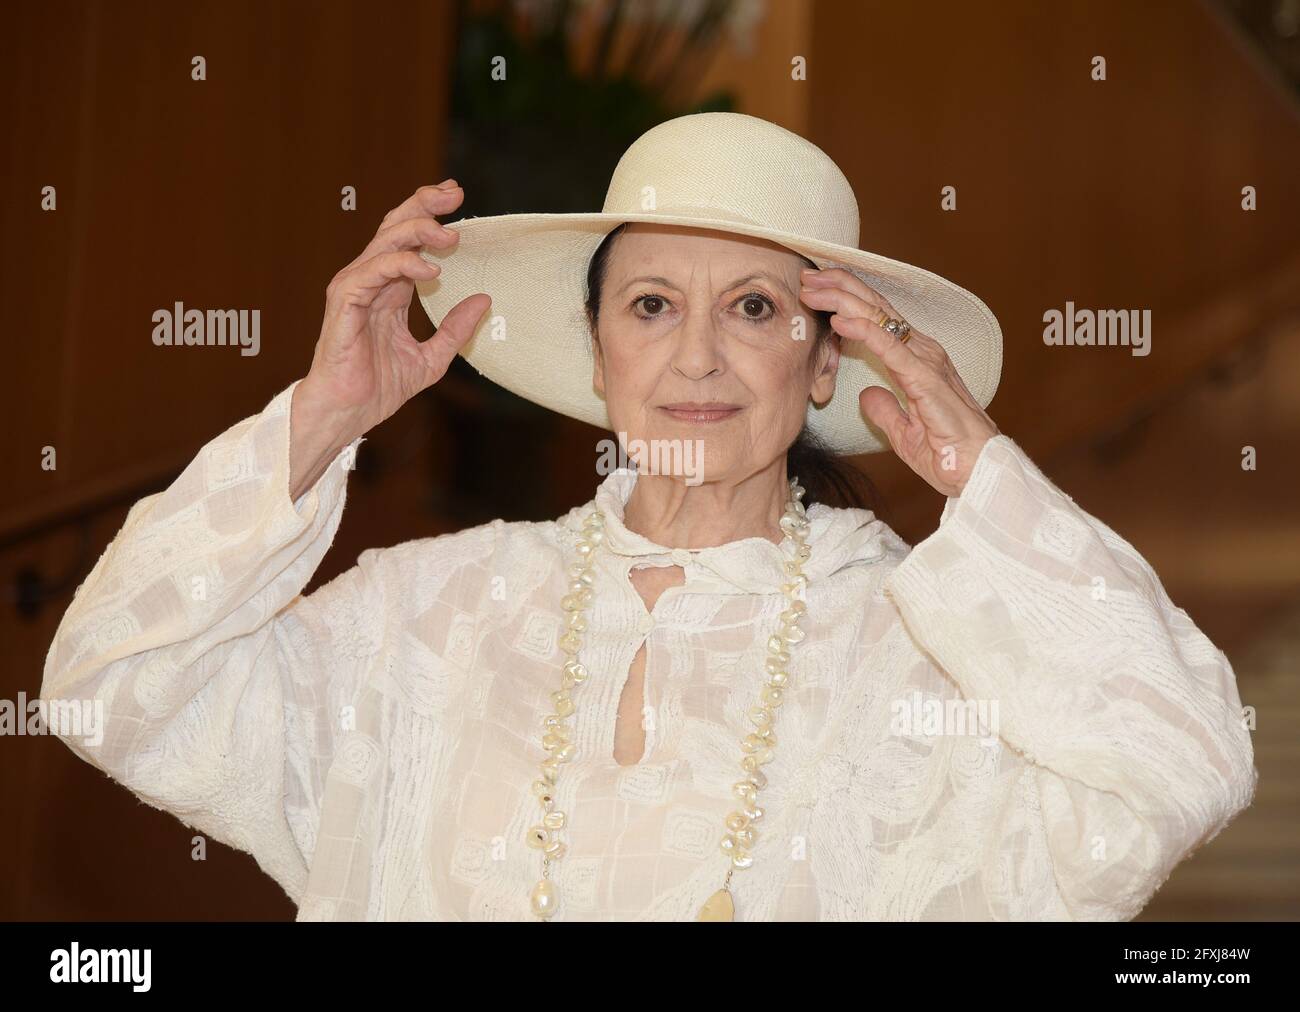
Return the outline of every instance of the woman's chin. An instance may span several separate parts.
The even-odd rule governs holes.
[[[742,456],[717,449],[710,451],[708,441],[655,440],[646,444],[654,447],[655,452],[631,455],[638,474],[670,477],[692,486],[726,479],[728,475],[744,473],[753,469],[744,467],[745,460],[737,459]]]

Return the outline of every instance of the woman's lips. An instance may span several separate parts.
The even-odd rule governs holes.
[[[694,403],[680,403],[660,406],[660,410],[679,420],[694,423],[704,423],[721,421],[736,414],[741,410],[740,406],[715,403],[700,404]]]

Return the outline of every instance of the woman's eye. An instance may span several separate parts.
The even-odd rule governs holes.
[[[741,307],[741,313],[746,319],[757,322],[767,320],[776,314],[776,308],[771,299],[759,293],[749,293],[741,298],[738,303]]]
[[[662,311],[667,302],[663,297],[656,295],[643,295],[633,301],[633,307],[641,306],[644,312],[637,314],[646,318],[650,318],[662,315]]]

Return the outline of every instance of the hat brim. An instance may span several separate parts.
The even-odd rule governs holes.
[[[808,257],[820,268],[843,266],[880,293],[915,328],[943,345],[963,381],[981,406],[987,406],[997,390],[1002,364],[1002,334],[995,316],[977,296],[931,271],[865,251],[739,222],[706,217],[591,212],[563,214],[528,213],[466,218],[450,223],[461,235],[453,250],[422,249],[422,257],[445,268],[437,278],[416,284],[420,302],[436,327],[461,300],[480,291],[492,296],[492,306],[460,353],[481,374],[520,397],[609,431],[605,402],[593,387],[591,341],[584,310],[588,264],[604,236],[622,223],[635,221],[719,230],[769,240]],[[861,414],[857,394],[871,384],[888,387],[906,407],[906,399],[878,358],[859,341],[843,341],[836,390],[826,405],[809,404],[806,423],[834,455],[870,454],[890,448],[887,436]]]

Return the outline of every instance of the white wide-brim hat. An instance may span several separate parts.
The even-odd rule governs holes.
[[[1001,375],[1002,333],[993,312],[971,292],[927,270],[859,249],[859,210],[852,188],[836,164],[813,143],[766,120],[738,113],[708,112],[675,118],[651,128],[629,147],[614,170],[601,213],[522,213],[466,218],[450,223],[461,235],[452,250],[423,249],[420,255],[444,269],[435,279],[416,283],[421,303],[436,327],[463,298],[485,291],[493,303],[460,353],[486,378],[530,401],[605,429],[611,428],[604,401],[594,388],[591,340],[584,309],[589,261],[606,234],[623,222],[649,222],[714,229],[770,240],[807,257],[820,268],[843,266],[879,292],[912,327],[942,344],[968,389],[983,407],[992,400]],[[862,415],[857,395],[867,386],[884,385],[907,403],[885,366],[859,341],[844,340],[834,396],[821,407],[809,402],[807,424],[833,454],[873,453],[890,447],[886,436]]]

